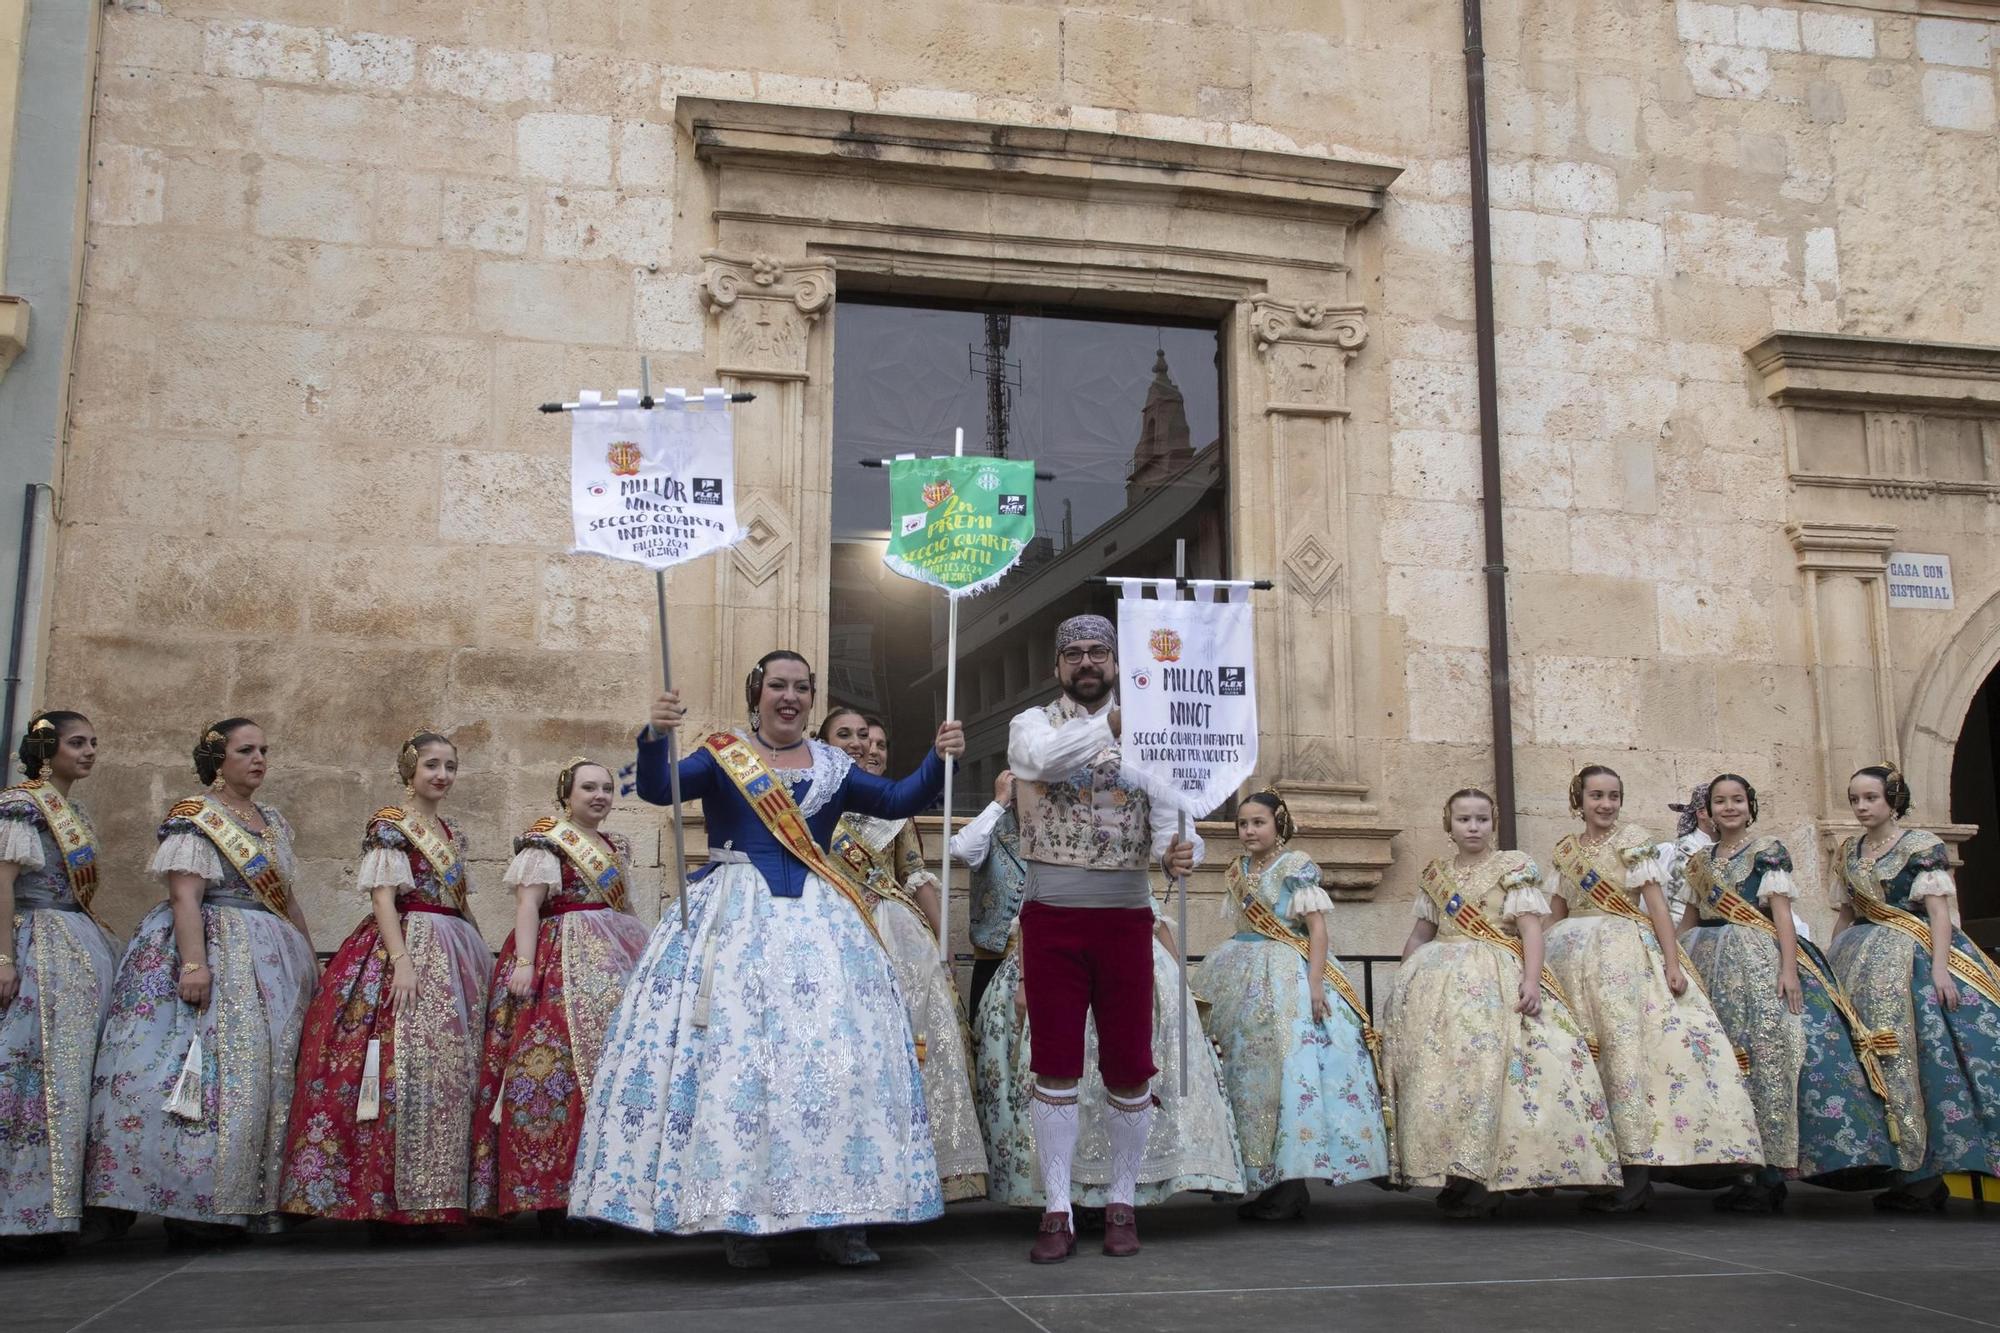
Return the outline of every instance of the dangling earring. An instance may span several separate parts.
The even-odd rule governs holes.
[[[209,784],[211,790],[219,793],[226,789],[226,784],[219,770],[217,774]]]
[[[51,766],[49,757],[44,756],[38,760],[35,772],[31,775],[34,780],[41,781],[47,778]]]
[[[412,780],[404,780],[403,787],[406,801],[414,802],[416,796]]]

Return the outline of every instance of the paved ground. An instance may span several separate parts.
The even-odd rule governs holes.
[[[940,1224],[877,1236],[884,1264],[862,1273],[823,1268],[804,1245],[781,1251],[772,1271],[746,1274],[724,1268],[715,1242],[629,1239],[541,1243],[531,1225],[421,1249],[370,1249],[357,1228],[315,1225],[282,1237],[194,1257],[167,1253],[156,1223],[56,1264],[0,1266],[0,1328],[9,1333],[210,1330],[428,1330],[437,1333],[698,1329],[705,1333],[993,1331],[1368,1329],[1589,1330],[1940,1330],[2000,1326],[2000,1206],[1979,1217],[1961,1202],[1946,1217],[1878,1217],[1861,1198],[1802,1188],[1781,1220],[1716,1216],[1707,1196],[1669,1189],[1641,1217],[1583,1218],[1569,1197],[1515,1204],[1498,1223],[1443,1223],[1421,1196],[1394,1196],[1363,1186],[1321,1193],[1311,1221],[1252,1229],[1225,1207],[1196,1199],[1141,1213],[1146,1251],[1132,1260],[1106,1260],[1087,1242],[1067,1265],[1039,1269],[1024,1262],[1030,1219],[982,1204],[954,1210]]]

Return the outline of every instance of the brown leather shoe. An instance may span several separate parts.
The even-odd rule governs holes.
[[[1031,1262],[1038,1264],[1054,1264],[1063,1262],[1074,1253],[1076,1246],[1075,1237],[1068,1212],[1047,1211],[1043,1214],[1037,1239],[1030,1251]]]
[[[1103,1254],[1114,1257],[1127,1257],[1138,1254],[1140,1247],[1136,1225],[1136,1211],[1131,1205],[1111,1204],[1105,1209]]]

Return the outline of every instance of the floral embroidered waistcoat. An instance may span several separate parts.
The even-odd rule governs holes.
[[[1149,798],[1144,790],[1122,778],[1120,749],[1115,743],[1096,754],[1090,762],[1062,781],[1042,783],[1022,781],[1018,785],[1016,802],[1020,827],[1019,848],[1025,860],[1092,869],[1141,869],[1146,866],[1151,843]],[[1087,717],[1086,710],[1065,695],[1046,707],[1047,715],[1057,724]]]

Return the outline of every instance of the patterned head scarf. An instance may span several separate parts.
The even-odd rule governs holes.
[[[1698,829],[1698,812],[1705,809],[1710,783],[1703,782],[1695,785],[1686,803],[1670,803],[1668,808],[1678,814],[1679,818],[1676,830],[1676,837],[1686,837]]]
[[[1058,627],[1055,643],[1055,651],[1059,654],[1070,645],[1081,641],[1094,640],[1114,649],[1117,642],[1116,632],[1108,619],[1100,615],[1082,614],[1067,619]]]

